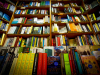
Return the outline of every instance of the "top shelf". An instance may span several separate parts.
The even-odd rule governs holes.
[[[17,6],[17,9],[49,9],[49,6],[39,6],[41,7],[33,6],[25,7]]]

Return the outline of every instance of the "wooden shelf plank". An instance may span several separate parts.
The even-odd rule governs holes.
[[[51,15],[43,14],[15,14],[14,16],[15,18],[24,17],[30,18],[35,17],[42,18],[46,16],[50,16]]]
[[[0,20],[4,22],[4,23],[8,23],[10,22],[2,18],[0,18]]]
[[[5,33],[7,32],[5,31],[1,31],[0,29],[0,34]]]
[[[11,24],[11,26],[21,26],[19,25],[26,26],[39,26],[37,27],[44,26],[50,26],[50,23],[37,24],[28,24],[18,23],[16,24]]]
[[[93,32],[71,32],[69,33],[52,33],[52,36],[59,35],[65,35],[70,38],[76,37],[77,36],[86,35],[93,34]]]
[[[54,8],[69,8],[65,6],[59,6],[55,7],[57,6],[51,6]],[[80,6],[69,6],[71,7],[80,9]]]
[[[17,9],[47,9],[48,11],[49,7],[50,6],[41,6],[39,7],[35,6],[31,6],[27,7],[17,6]]]
[[[100,20],[96,20],[94,21],[90,22],[92,23],[96,23],[100,22]]]
[[[49,37],[51,35],[49,34],[7,34],[8,37],[30,37],[34,36],[39,37]]]

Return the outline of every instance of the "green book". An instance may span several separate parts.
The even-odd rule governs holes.
[[[66,75],[71,75],[70,63],[69,60],[68,53],[66,53],[65,52],[64,57],[65,69]]]
[[[31,48],[33,44],[33,42],[34,37],[33,35],[31,42]]]
[[[38,38],[37,36],[36,42],[36,46],[37,48]]]
[[[47,53],[47,56],[52,56],[52,49],[45,49],[45,53]]]
[[[18,53],[22,53],[23,49],[23,47],[19,47],[19,49]]]

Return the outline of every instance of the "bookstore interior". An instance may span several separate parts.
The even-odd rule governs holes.
[[[0,75],[100,75],[100,0],[0,0]]]

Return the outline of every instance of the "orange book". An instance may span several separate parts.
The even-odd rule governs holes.
[[[73,16],[72,19],[74,23],[75,21],[74,17]]]
[[[24,25],[26,23],[27,19],[27,17],[24,22]]]
[[[69,23],[69,24],[71,31],[77,31],[76,27],[74,23]]]

